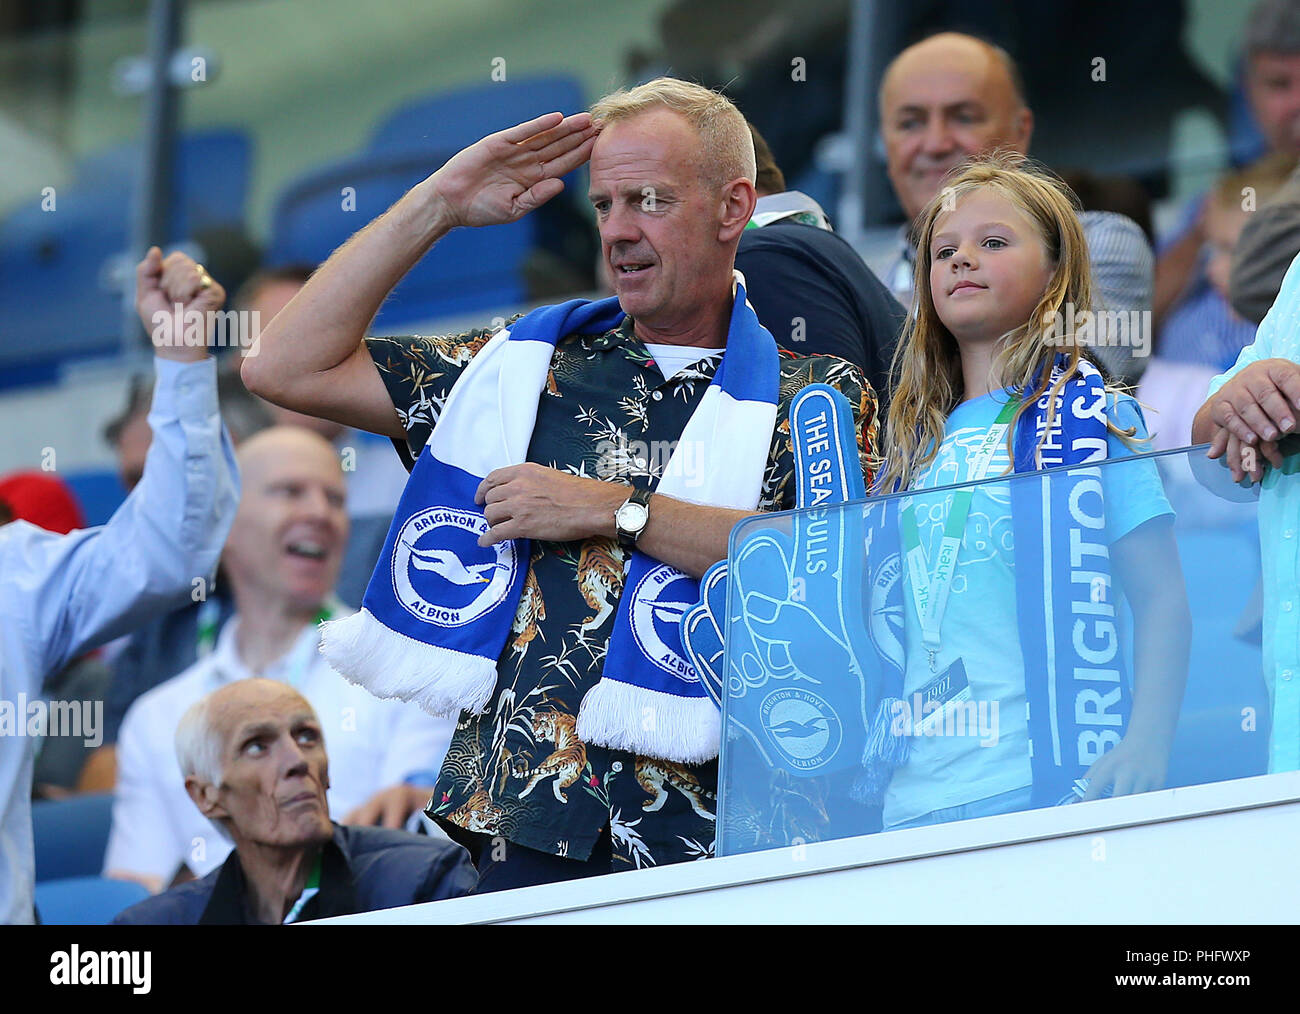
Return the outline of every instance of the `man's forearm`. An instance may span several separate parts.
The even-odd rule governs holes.
[[[353,236],[331,256],[263,331],[254,354],[246,359],[241,371],[248,388],[276,403],[306,412],[316,407],[311,378],[334,369],[358,353],[371,321],[390,292],[437,240],[452,228],[432,177],[414,187],[390,209]]]
[[[756,512],[693,504],[655,493],[649,503],[649,520],[637,543],[637,548],[647,555],[699,579],[712,564],[726,558],[730,532],[737,523]],[[615,538],[617,534],[613,512],[626,498],[626,487],[615,486],[610,509],[605,512],[605,522],[595,534]]]
[[[144,620],[173,608],[194,590],[196,580],[209,581],[235,515],[239,498],[239,477],[230,442],[218,412],[215,362],[207,359],[194,363],[157,362],[153,402],[148,419],[154,433],[141,482],[104,526],[45,541],[38,549],[48,581],[26,599],[31,611],[30,626],[43,650],[42,671],[55,671],[78,653],[139,625]]]
[[[515,538],[570,542],[596,537],[617,538],[615,513],[632,492],[627,484],[571,475],[530,462],[492,471],[482,482],[475,496],[491,528],[480,540],[480,545],[489,545]],[[737,522],[758,512],[700,505],[654,493],[649,501],[649,519],[637,542],[639,550],[698,579],[714,563],[726,558],[730,531]]]

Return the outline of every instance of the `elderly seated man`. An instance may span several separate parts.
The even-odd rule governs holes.
[[[217,870],[134,905],[117,916],[117,924],[281,924],[445,899],[466,894],[477,878],[466,850],[447,841],[390,829],[341,826],[330,821],[326,796],[330,771],[322,723],[305,698],[292,688],[274,680],[254,678],[223,686],[192,705],[181,719],[174,742],[189,799],[234,845],[234,851]]]
[[[332,815],[346,822],[377,822],[352,813],[383,792],[408,783],[430,784],[450,741],[453,721],[431,717],[414,704],[380,700],[336,673],[319,653],[318,621],[348,612],[333,596],[348,532],[343,474],[337,452],[322,436],[300,427],[269,427],[246,440],[236,452],[245,486],[221,563],[233,593],[235,613],[219,631],[200,631],[199,661],[141,696],[127,712],[118,739],[118,775],[112,827],[104,865],[106,875],[138,880],[158,892],[179,877],[206,875],[226,858],[230,847],[195,810],[171,758],[171,738],[185,709],[215,688],[259,675],[295,687],[314,707],[329,737],[337,771],[328,796]]]

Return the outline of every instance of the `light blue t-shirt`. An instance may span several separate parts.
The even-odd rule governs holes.
[[[947,727],[963,735],[913,736],[908,762],[896,772],[885,795],[883,819],[887,826],[1031,785],[1024,669],[1017,623],[1010,482],[975,487],[943,619],[935,667],[940,674],[960,658],[966,672],[976,720],[963,730],[964,722],[947,721]],[[962,403],[950,414],[938,455],[913,483],[912,489],[933,489],[970,481],[970,458],[984,440],[1010,392],[997,392]],[[1154,460],[1135,465],[1102,469],[1108,543],[1112,544],[1147,520],[1171,512]],[[911,583],[904,567],[905,645],[904,701],[912,703],[917,692],[934,680],[912,599]],[[932,570],[954,494],[950,492],[912,498],[919,537]],[[1122,430],[1134,425],[1138,438],[1147,433],[1138,405],[1130,396],[1107,396],[1107,417]],[[1011,468],[1005,440],[1000,440],[985,477],[1005,475]],[[1144,451],[1140,443],[1133,451],[1112,433],[1108,439],[1108,458],[1129,456]],[[931,722],[945,722],[944,712],[935,712]]]
[[[1263,672],[1272,710],[1268,769],[1270,773],[1300,769],[1300,477],[1300,454],[1286,457],[1281,471],[1267,464],[1260,489],[1258,510],[1263,588]],[[1300,256],[1289,267],[1277,299],[1259,327],[1255,341],[1243,349],[1233,367],[1210,382],[1209,395],[1215,394],[1227,382],[1252,363],[1271,358],[1283,358],[1300,363]]]

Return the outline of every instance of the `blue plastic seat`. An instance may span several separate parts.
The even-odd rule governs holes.
[[[202,229],[242,226],[249,185],[253,143],[247,134],[237,128],[215,128],[178,135],[173,165],[169,239],[184,240]],[[109,186],[134,196],[134,184],[141,167],[142,150],[138,142],[131,141],[104,148],[87,156],[77,164],[75,186],[89,190]]]
[[[113,794],[109,793],[76,795],[62,800],[34,802],[32,808],[36,869],[36,877],[38,882],[100,875],[102,870],[112,819]]]
[[[88,876],[38,882],[35,891],[36,906],[41,922],[47,925],[106,925],[121,911],[149,896],[149,890],[135,882]]]
[[[83,159],[72,182],[56,189],[54,211],[43,210],[39,193],[0,223],[0,303],[6,310],[0,321],[0,368],[55,362],[70,356],[117,352],[123,317],[121,290],[114,288],[113,269],[122,270],[133,283],[133,265],[124,261],[141,155],[138,143],[128,142],[103,149]],[[173,173],[169,239],[176,242],[201,229],[241,226],[247,196],[251,149],[247,136],[233,129],[218,129],[180,136]]]
[[[533,75],[441,92],[406,102],[379,123],[372,133],[368,149],[375,153],[400,154],[434,149],[455,152],[488,134],[549,112],[575,113],[586,108],[580,83],[572,77],[555,75]]]
[[[104,525],[124,500],[127,494],[116,469],[88,469],[68,472],[62,475],[80,504],[88,526]]]
[[[329,166],[295,182],[280,196],[273,215],[272,240],[266,261],[274,266],[295,262],[318,263],[325,260],[338,246],[397,201],[408,189],[439,168],[449,155],[419,153],[393,156],[368,154]],[[525,295],[522,265],[534,242],[535,226],[529,215],[517,222],[488,229],[458,229],[439,242],[398,286],[381,311],[372,330],[376,333],[403,323],[518,304]]]
[[[110,287],[109,263],[126,250],[129,190],[121,180],[110,180],[99,188],[65,187],[56,192],[56,211],[45,212],[36,201],[17,210],[0,225],[0,304],[6,308],[0,323],[0,367],[114,349],[119,341],[122,317],[121,294]]]

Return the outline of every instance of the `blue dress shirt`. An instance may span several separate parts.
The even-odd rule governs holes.
[[[160,359],[149,422],[154,435],[141,482],[106,525],[60,536],[19,521],[0,528],[0,761],[0,923],[25,923],[33,920],[34,853],[30,803],[35,738],[26,734],[28,715],[46,674],[62,668],[70,659],[188,601],[198,579],[209,582],[237,509],[239,490],[232,445],[218,414],[215,361],[180,363]]]

